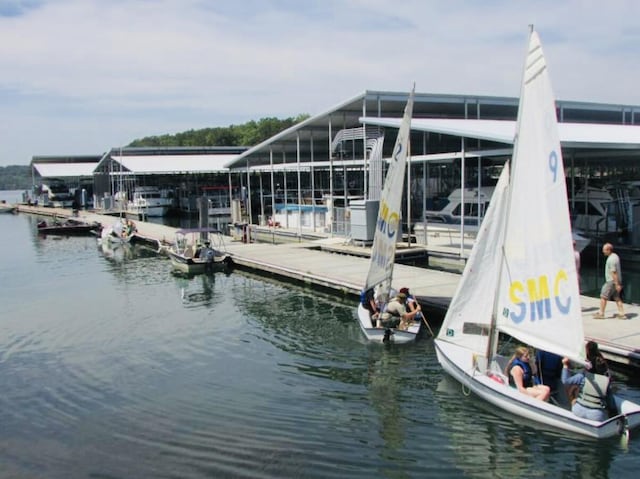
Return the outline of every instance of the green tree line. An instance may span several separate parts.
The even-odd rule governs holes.
[[[21,190],[30,189],[32,182],[31,169],[29,165],[12,165],[4,167],[0,166],[0,190]]]
[[[195,130],[190,130],[172,135],[151,136],[135,140],[127,146],[136,147],[148,147],[195,146],[253,146],[298,123],[309,117],[308,115],[299,115],[295,117],[280,119],[271,117],[249,122],[239,125],[233,125],[226,127],[207,128]]]
[[[280,119],[271,117],[249,122],[239,125],[233,125],[226,127],[207,128],[195,130],[190,130],[172,135],[168,134],[164,135],[146,137],[134,140],[127,146],[134,147],[168,147],[191,146],[254,146],[284,130],[308,118],[308,114],[302,114],[295,117]],[[22,190],[31,188],[32,184],[31,169],[29,165],[12,165],[4,167],[0,166],[0,190]]]

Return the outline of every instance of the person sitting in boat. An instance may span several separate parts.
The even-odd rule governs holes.
[[[409,288],[404,287],[399,290],[399,292],[405,294],[407,298],[407,309],[411,312],[417,311],[415,317],[416,320],[421,320],[423,316],[421,311],[416,310],[420,307],[415,297],[410,293]]]
[[[378,284],[374,289],[374,300],[376,304],[377,309],[380,313],[384,312],[388,303],[390,298],[394,298],[397,294],[396,290],[392,288],[386,293],[383,284]]]
[[[602,421],[606,419],[609,411],[615,411],[616,409],[611,393],[611,372],[608,365],[595,341],[589,341],[586,346],[587,359],[584,370],[572,375],[569,366],[570,362],[568,358],[562,358],[562,382],[567,388],[567,395],[571,403],[571,409],[576,416],[597,421]]]
[[[360,300],[363,307],[369,311],[371,318],[376,319],[379,313],[378,306],[376,303],[374,295],[374,288],[369,288],[371,289],[361,291]]]
[[[600,367],[590,364],[585,370],[572,375],[569,367],[570,363],[569,358],[563,358],[562,383],[568,386],[577,385],[577,396],[572,405],[571,410],[577,416],[582,418],[601,422],[607,420],[609,416],[609,410],[616,410],[612,400],[611,389],[611,379],[608,368],[605,369],[601,363]]]
[[[508,377],[510,386],[517,388],[522,393],[544,401],[548,401],[550,394],[550,388],[546,385],[536,385],[533,380],[535,372],[530,360],[530,354],[529,349],[525,346],[521,346],[517,348],[507,364],[505,371],[506,376]]]
[[[403,293],[398,293],[387,305],[385,311],[380,316],[378,322],[377,327],[406,329],[412,323],[416,315],[420,310],[419,304],[415,311],[407,311],[406,306],[407,296]]]
[[[556,354],[542,350],[538,350],[536,353],[535,358],[537,369],[537,373],[536,377],[539,383],[545,385],[549,386],[551,392],[551,396],[557,399],[560,392],[562,365],[562,357]]]
[[[205,261],[209,263],[213,262],[214,256],[214,251],[210,246],[210,240],[209,242],[208,240],[204,242],[204,245],[200,254],[201,258],[205,260]]]
[[[137,230],[135,225],[133,221],[127,218],[122,222],[124,223],[123,232],[123,237],[126,238],[130,236],[136,232]]]
[[[211,269],[214,261],[215,252],[210,246],[210,240],[205,240],[202,248],[200,252],[200,257],[205,263],[205,268],[207,271]]]

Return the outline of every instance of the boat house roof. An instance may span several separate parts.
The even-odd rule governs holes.
[[[104,170],[111,162],[111,173],[116,174],[121,166],[123,173],[140,175],[151,174],[167,174],[210,173],[227,172],[226,163],[232,160],[247,149],[246,147],[187,147],[165,148],[146,147],[142,148],[114,148],[103,156],[100,161],[99,168]]]
[[[563,147],[574,148],[640,149],[640,125],[626,125],[575,123],[558,123],[560,140]],[[481,139],[509,144],[513,144],[516,127],[516,121],[501,120],[415,119],[411,123],[412,130],[447,134],[461,137]],[[402,119],[392,118],[362,117],[361,121],[365,124],[389,127],[399,128]]]
[[[226,165],[232,169],[263,169],[267,166],[286,163],[313,164],[330,159],[337,165],[344,160],[363,158],[364,141],[353,141],[340,151],[332,143],[339,130],[362,128],[394,128],[393,137],[401,119],[409,92],[366,91],[351,99],[297,124],[240,154]],[[430,133],[450,136],[451,150],[437,152],[443,155],[458,154],[459,140],[454,139],[464,136],[485,141],[484,149],[497,149],[512,144],[518,108],[518,98],[481,96],[416,93],[412,123],[412,152],[419,155]],[[634,125],[640,125],[640,106],[595,103],[557,100],[559,122],[570,126],[561,126],[563,146],[580,149],[635,149],[638,142]],[[576,156],[590,157],[590,153],[578,150]],[[393,146],[393,141],[385,141],[385,152]],[[473,156],[474,152],[470,149],[466,155]],[[476,156],[483,156],[479,150]],[[371,138],[368,132],[364,136]]]
[[[98,164],[101,157],[100,155],[82,155],[78,156],[36,156],[32,157],[31,166],[34,171],[43,178],[57,178],[92,177],[94,170]]]

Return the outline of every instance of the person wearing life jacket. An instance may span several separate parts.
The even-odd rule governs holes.
[[[378,306],[375,301],[374,294],[374,288],[370,288],[367,290],[361,290],[360,301],[364,308],[368,310],[371,318],[375,320],[379,312],[378,310]]]
[[[419,306],[416,311],[410,312],[406,310],[406,304],[407,296],[403,293],[398,293],[387,305],[386,309],[380,316],[379,322],[382,327],[387,328],[395,328],[399,327],[402,329],[406,329],[408,324],[414,319],[416,314],[420,311]]]
[[[611,406],[611,376],[607,365],[599,352],[596,343],[590,341],[587,345],[587,368],[583,371],[572,375],[569,366],[570,362],[568,358],[563,358],[562,382],[565,386],[577,388],[577,395],[572,405],[572,412],[579,417],[601,422],[607,420],[609,416],[609,411],[616,408]]]
[[[550,394],[550,390],[549,386],[539,384],[534,384],[534,372],[530,360],[530,354],[529,349],[525,346],[519,346],[515,351],[508,363],[505,369],[505,373],[509,380],[510,386],[514,387],[522,393],[543,401],[548,401]]]

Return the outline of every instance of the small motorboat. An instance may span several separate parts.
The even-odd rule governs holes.
[[[1,200],[0,205],[0,214],[3,213],[13,213],[17,212],[17,209],[15,205],[8,204],[5,200]]]
[[[43,220],[37,223],[38,234],[45,235],[74,236],[91,235],[99,235],[102,229],[102,225],[97,222],[88,223],[86,222],[69,218],[63,222],[55,221],[48,223]]]
[[[183,229],[176,231],[176,238],[174,244],[167,249],[168,254],[174,269],[183,273],[192,274],[202,273],[226,267],[231,261],[231,259],[225,248],[223,237],[219,230],[211,228],[194,228],[190,229]]]
[[[133,221],[132,221],[124,217],[119,219],[112,225],[103,229],[102,229],[99,240],[103,243],[108,243],[112,245],[126,244],[133,242],[136,236],[137,229]]]

